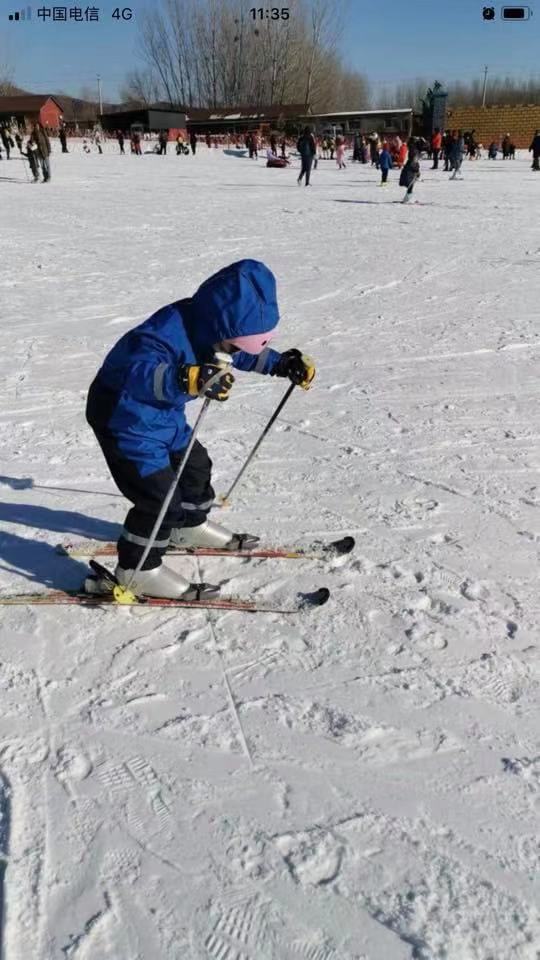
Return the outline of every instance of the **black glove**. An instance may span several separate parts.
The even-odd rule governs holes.
[[[272,372],[272,376],[287,377],[296,385],[300,385],[303,389],[309,389],[314,378],[315,374],[315,366],[313,360],[309,357],[302,354],[298,349],[294,348],[281,354],[280,358]]]
[[[183,365],[178,368],[178,381],[181,391],[191,396],[203,396],[210,399],[225,401],[228,397],[234,381],[234,377],[228,369],[213,362],[199,365]]]

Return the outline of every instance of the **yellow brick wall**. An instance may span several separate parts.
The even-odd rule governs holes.
[[[540,103],[531,105],[508,105],[490,106],[483,108],[476,106],[457,106],[448,108],[446,126],[451,129],[461,129],[465,131],[475,130],[475,138],[486,147],[492,141],[499,143],[505,134],[509,133],[512,140],[518,148],[528,148],[536,129],[540,129]]]

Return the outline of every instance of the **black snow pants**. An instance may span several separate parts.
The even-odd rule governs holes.
[[[305,174],[305,186],[309,185],[311,171],[313,163],[313,156],[301,156],[301,170],[298,179],[299,184],[300,183]]]
[[[95,433],[114,480],[120,490],[133,505],[126,517],[123,530],[118,542],[118,561],[121,566],[132,570],[140,559],[166,495],[173,481],[175,472],[183,455],[183,451],[170,452],[170,466],[144,477],[140,475],[136,465],[123,455],[114,441]],[[196,526],[204,522],[216,495],[210,483],[212,464],[206,450],[199,442],[195,441],[178,486],[156,537],[155,546],[151,549],[143,569],[149,569],[159,566],[168,544],[172,528]]]
[[[127,514],[122,532],[118,541],[118,561],[123,568],[132,569],[137,565],[147,543],[157,517],[183,455],[183,450],[169,451],[169,465],[149,475],[141,476],[137,464],[129,459],[119,448],[116,438],[111,435],[106,426],[111,411],[106,394],[95,380],[89,392],[86,413],[87,420],[95,434],[117,487],[133,505]],[[193,446],[179,483],[157,535],[155,543],[144,564],[144,569],[151,569],[160,565],[162,556],[166,550],[173,527],[193,527],[205,522],[215,497],[211,482],[212,463],[205,448],[196,440]]]

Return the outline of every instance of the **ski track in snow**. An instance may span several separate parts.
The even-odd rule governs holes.
[[[428,175],[414,190],[426,207],[382,201],[372,170],[320,162],[308,194],[294,184],[296,174],[202,150],[197,157],[118,157],[115,144],[103,156],[53,153],[53,181],[46,187],[4,182],[1,339],[0,588],[3,592],[78,586],[86,565],[54,553],[59,540],[82,538],[115,539],[126,511],[84,419],[85,392],[106,351],[119,335],[167,302],[189,295],[208,274],[239,257],[263,258],[277,274],[282,320],[276,347],[301,346],[316,357],[318,377],[310,394],[295,393],[222,521],[281,542],[354,533],[356,552],[327,563],[176,558],[187,577],[226,582],[226,591],[272,597],[327,584],[333,595],[326,608],[296,620],[222,612],[5,608],[0,611],[0,886],[4,960],[451,960],[537,960],[540,949],[537,824],[540,807],[540,748],[538,742],[538,587],[540,425],[538,371],[538,245],[534,206],[540,199],[540,180],[528,176],[528,155],[499,166],[495,192],[489,162],[466,163],[460,184]],[[224,491],[283,392],[284,382],[238,375],[232,402],[208,416],[204,438],[215,461],[215,489]],[[394,182],[387,190],[392,201],[403,194]]]

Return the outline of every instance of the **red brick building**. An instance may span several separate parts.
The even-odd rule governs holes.
[[[53,130],[58,129],[63,115],[63,109],[59,102],[52,96],[44,94],[24,94],[26,95],[0,96],[0,122],[16,122],[20,127],[29,128],[34,122],[38,121],[46,128]]]

